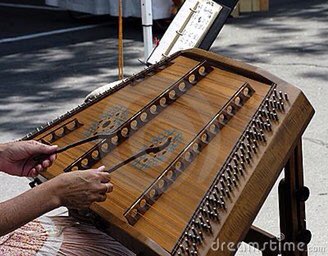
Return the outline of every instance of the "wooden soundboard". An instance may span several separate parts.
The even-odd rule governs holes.
[[[194,49],[178,53],[150,67],[96,98],[80,106],[24,137],[62,146],[99,134],[109,134],[106,138],[84,144],[59,154],[55,164],[42,175],[48,180],[64,172],[93,168],[103,165],[109,168],[121,162],[143,149],[163,144],[168,138],[172,141],[165,149],[155,154],[144,155],[112,173],[113,191],[104,203],[94,203],[91,207],[92,212],[102,220],[103,229],[139,255],[233,255],[227,248],[218,252],[210,248],[217,241],[237,244],[244,239],[256,215],[314,113],[313,108],[300,90],[276,77],[254,67],[205,51]]]

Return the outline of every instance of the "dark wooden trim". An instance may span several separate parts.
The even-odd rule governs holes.
[[[279,238],[255,226],[251,226],[244,240],[244,242],[251,244],[256,242],[261,248],[265,248],[263,244],[273,242],[280,245],[276,251],[265,250],[261,251],[264,256],[275,256],[280,253],[283,256],[307,256],[307,245],[311,239],[311,232],[306,229],[305,212],[305,202],[309,195],[309,190],[304,186],[303,169],[302,146],[301,138],[299,138],[298,142],[291,154],[285,166],[285,178],[280,181],[279,188],[279,212],[281,237]],[[292,251],[285,250],[290,248],[288,244],[293,244],[294,247]],[[301,242],[303,246],[299,246]],[[278,250],[280,247],[281,251]]]

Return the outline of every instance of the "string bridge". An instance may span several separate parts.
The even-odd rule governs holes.
[[[248,83],[244,83],[234,95],[196,136],[181,152],[173,161],[150,186],[125,212],[124,215],[130,225],[134,225],[138,220],[158,199],[178,177],[191,163],[197,156],[210,142],[229,121],[254,93],[255,91]]]
[[[56,141],[83,126],[83,124],[79,122],[77,118],[74,118],[74,119],[67,122],[62,125],[56,129],[46,134],[39,139],[39,141],[43,142],[45,144],[50,144]]]
[[[213,69],[207,61],[202,61],[196,65],[178,80],[175,82],[164,91],[126,121],[110,136],[109,136],[93,147],[83,155],[66,168],[64,171],[67,172],[77,169],[81,170],[88,169],[99,161],[105,156],[135,133],[170,105],[194,86],[196,86],[198,82],[209,74]]]

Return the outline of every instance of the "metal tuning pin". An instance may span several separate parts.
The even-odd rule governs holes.
[[[200,228],[201,228],[200,221],[195,219],[193,219],[192,222],[195,227]]]
[[[287,93],[285,93],[284,96],[285,100],[288,101],[289,101],[289,98]]]
[[[278,97],[277,89],[274,89],[273,92],[274,92],[274,96],[277,97]]]
[[[277,110],[278,104],[278,103],[275,99],[273,102],[274,108],[276,108]]]
[[[181,244],[179,247],[181,252],[184,253],[185,253],[185,247]]]
[[[204,238],[203,232],[202,234],[202,231],[199,231],[198,234],[198,235],[201,239],[202,242]]]
[[[242,169],[245,169],[245,166],[244,161],[240,161],[240,165]]]
[[[283,94],[282,91],[279,91],[279,98],[283,98]]]
[[[222,188],[225,188],[226,186],[226,182],[225,184],[224,180],[221,179],[220,182]]]
[[[238,165],[238,161],[236,157],[234,157],[233,160],[235,165]]]
[[[186,246],[190,246],[190,242],[189,237],[187,231],[186,234],[187,232],[185,239],[184,239],[186,244],[188,245]]]
[[[258,145],[258,144],[256,140],[253,140],[253,144],[257,149]]]
[[[237,172],[234,172],[234,176],[237,181],[239,181],[239,176]]]
[[[220,189],[220,194],[225,197],[226,196],[227,196],[226,190],[222,187]]]
[[[219,197],[218,193],[213,191],[212,194],[212,196],[210,198],[211,202],[214,202],[212,203],[217,205],[218,203]]]
[[[256,154],[257,153],[256,146],[254,144],[252,147],[254,153]]]
[[[209,219],[207,219],[206,222],[207,227],[207,231],[212,231],[212,227]]]
[[[244,161],[245,163],[245,156],[241,151],[240,157],[243,163]]]

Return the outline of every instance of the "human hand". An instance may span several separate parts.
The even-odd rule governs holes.
[[[53,192],[57,198],[60,206],[64,206],[71,209],[83,209],[87,208],[94,202],[101,202],[105,201],[107,197],[107,193],[112,192],[113,186],[110,182],[110,174],[104,171],[105,167],[103,166],[97,169],[93,169],[82,171],[74,171],[67,173],[62,174],[45,183],[50,183],[53,189]]]
[[[48,167],[52,165],[56,157],[55,153],[58,147],[56,146],[49,146],[33,140],[28,141],[22,141],[6,143],[0,145],[0,170],[12,175],[19,176],[37,176],[39,172],[41,172]],[[41,154],[45,154],[50,156],[42,160],[42,162],[37,162],[32,159],[35,156]]]

